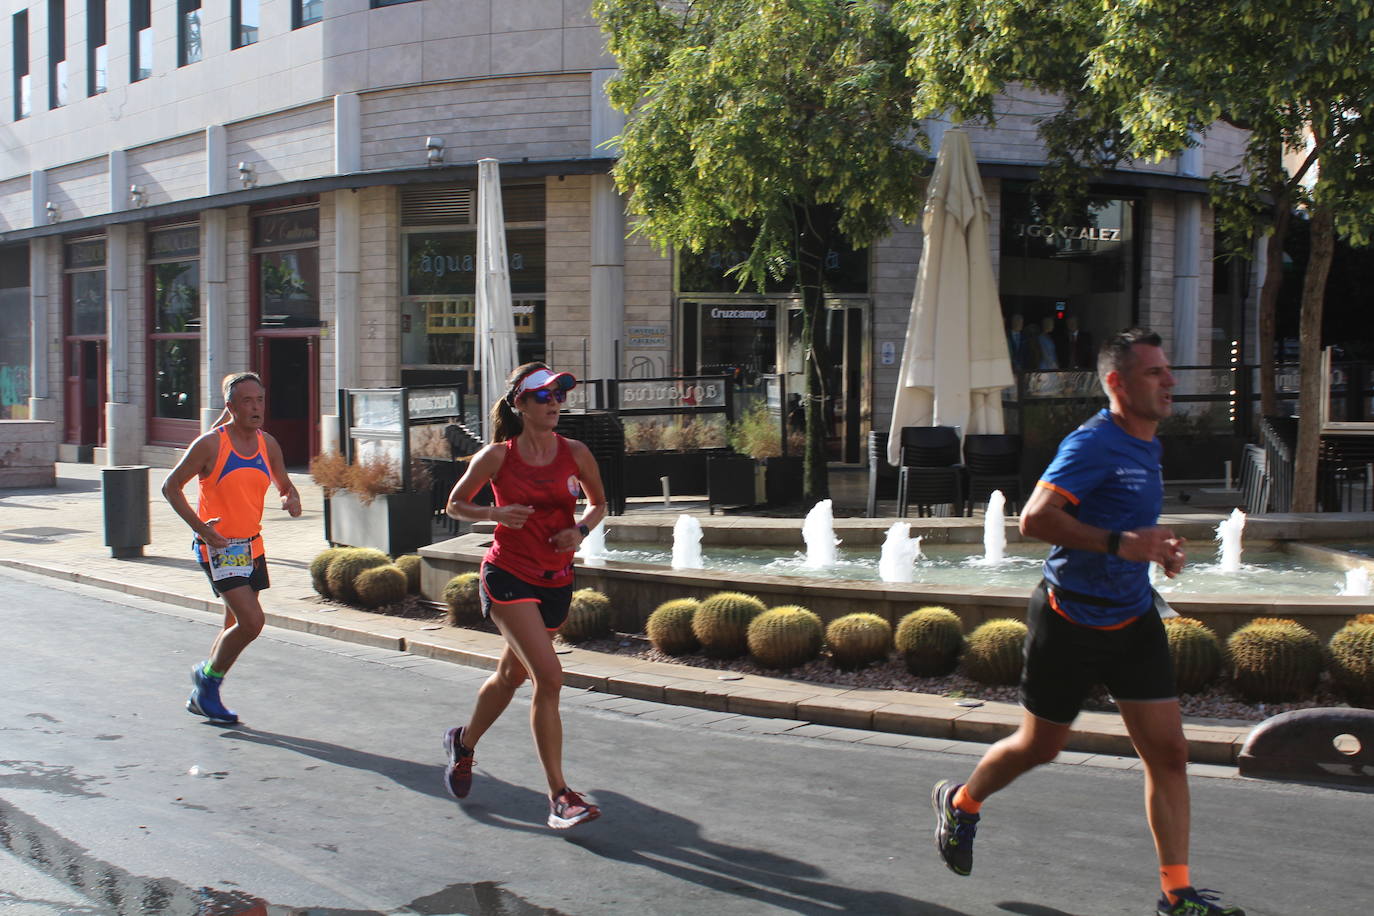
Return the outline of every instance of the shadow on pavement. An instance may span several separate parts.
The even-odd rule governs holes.
[[[1055,908],[1041,905],[1021,902],[1003,902],[997,905],[999,909],[1022,916],[1076,916]]]

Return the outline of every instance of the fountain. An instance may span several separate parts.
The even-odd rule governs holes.
[[[1219,557],[1219,568],[1224,573],[1237,573],[1241,571],[1242,535],[1246,521],[1245,513],[1236,507],[1228,518],[1219,523],[1216,529],[1216,539],[1220,542]]]
[[[888,529],[882,546],[878,567],[880,579],[885,582],[904,583],[914,582],[916,561],[921,557],[921,537],[911,538],[910,533],[910,524],[905,522],[896,522]]]
[[[832,504],[831,499],[825,499],[816,503],[808,513],[802,525],[802,534],[806,547],[806,565],[811,568],[825,568],[834,566],[837,560],[837,547],[839,540],[835,537]]]
[[[671,566],[675,569],[703,569],[704,565],[701,546],[702,534],[702,527],[699,520],[692,516],[684,514],[678,517],[673,529],[673,538]]]
[[[1369,596],[1374,593],[1371,589],[1371,581],[1369,571],[1364,568],[1347,569],[1345,575],[1345,582],[1340,592],[1342,596]]]
[[[606,559],[606,524],[604,520],[589,532],[579,548],[576,555],[583,563],[595,565],[603,565]]]
[[[995,490],[989,495],[984,521],[983,537],[984,555],[980,560],[976,561],[977,565],[998,565],[1006,560],[1005,497],[1001,490]]]

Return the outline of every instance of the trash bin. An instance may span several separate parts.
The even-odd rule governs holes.
[[[117,466],[101,468],[105,539],[105,544],[111,548],[111,555],[116,558],[142,557],[144,545],[151,543],[148,480],[149,467],[145,466]]]

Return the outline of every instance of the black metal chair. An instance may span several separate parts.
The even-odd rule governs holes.
[[[970,515],[974,504],[987,502],[993,490],[1001,490],[1006,499],[1008,511],[1015,514],[1025,500],[1021,478],[1021,436],[1012,434],[976,434],[964,436],[963,453],[968,483],[967,501]]]
[[[889,466],[887,456],[889,433],[884,431],[871,431],[868,435],[868,458],[869,472],[865,516],[874,518],[878,513],[877,505],[880,498],[889,499],[895,495],[896,471]]]
[[[929,427],[904,427],[901,431],[901,461],[898,473],[897,515],[906,517],[910,505],[916,504],[919,516],[932,516],[936,507],[949,506],[950,514],[962,515],[964,511],[964,469],[960,461],[960,446],[958,432],[954,427],[933,426]]]

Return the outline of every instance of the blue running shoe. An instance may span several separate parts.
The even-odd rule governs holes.
[[[204,673],[204,662],[194,666],[191,677],[193,689],[187,701],[186,707],[191,713],[204,717],[214,724],[229,725],[238,724],[238,716],[223,706],[219,693],[223,678],[212,677]]]
[[[934,835],[936,847],[947,866],[958,875],[967,876],[971,874],[973,851],[972,847],[980,815],[966,813],[953,807],[953,799],[961,785],[948,780],[941,780],[932,790],[931,800],[937,819]]]
[[[1216,902],[1220,897],[1219,893],[1206,889],[1199,890],[1189,886],[1171,892],[1179,899],[1171,905],[1162,894],[1157,903],[1157,916],[1245,916],[1244,911],[1238,907],[1220,905]]]

